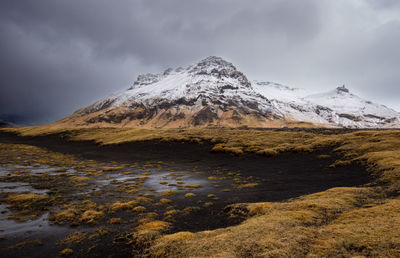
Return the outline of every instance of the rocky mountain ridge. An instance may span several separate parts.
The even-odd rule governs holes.
[[[400,116],[398,112],[384,106],[367,101],[351,93],[347,88],[343,86],[329,92],[320,94],[310,94],[306,91],[270,82],[251,81],[232,64],[219,57],[212,56],[185,68],[167,69],[163,73],[139,75],[136,81],[125,91],[107,97],[77,111],[68,117],[55,123],[60,126],[84,126],[89,127],[102,126],[125,127],[172,127],[217,126],[238,127],[242,126],[259,127],[306,126],[346,127],[355,128],[400,127]]]

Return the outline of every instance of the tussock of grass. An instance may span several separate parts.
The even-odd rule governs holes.
[[[20,242],[14,245],[7,247],[10,249],[18,249],[27,247],[42,246],[43,244],[44,243],[40,240],[36,239],[37,240],[28,240]]]
[[[105,167],[102,168],[102,170],[106,172],[109,171],[116,171],[121,170],[127,167],[127,165],[118,165],[120,166]]]
[[[242,184],[235,186],[235,188],[240,189],[247,188],[251,188],[256,187],[260,184],[256,183],[245,183],[247,184]]]
[[[120,218],[110,218],[109,221],[110,224],[122,224],[123,222],[124,221]]]
[[[69,235],[61,241],[61,244],[68,244],[68,245],[81,243],[88,239],[88,233],[86,232],[75,232]]]
[[[83,176],[73,176],[69,177],[70,180],[76,182],[89,181],[90,179],[89,177]]]
[[[8,219],[12,219],[21,222],[26,221],[31,219],[35,219],[44,212],[46,208],[52,203],[53,199],[48,196],[48,195],[32,193],[23,193],[19,194],[10,194],[6,197],[2,199],[3,202],[9,204],[9,208],[16,213],[9,214]]]
[[[209,207],[214,205],[214,203],[212,202],[206,202],[202,205],[205,207]]]
[[[350,160],[338,160],[336,161],[332,164],[330,166],[331,168],[340,167],[347,166],[352,164],[352,161]]]
[[[134,206],[138,204],[138,203],[135,199],[134,201],[124,202],[117,201],[111,204],[110,206],[110,210],[113,212],[115,212],[119,210],[129,210],[133,209]]]
[[[35,202],[43,200],[48,199],[48,195],[39,194],[33,193],[24,193],[20,194],[16,194],[10,195],[4,199],[5,202],[12,203],[18,203],[31,202]]]
[[[49,219],[59,224],[63,224],[63,223],[72,221],[75,219],[78,212],[77,210],[70,208],[69,208],[56,213],[52,215],[53,216]]]
[[[81,221],[88,223],[95,223],[96,221],[97,220],[105,216],[104,212],[95,210],[86,210],[81,216]]]
[[[164,213],[165,216],[174,216],[180,213],[181,212],[180,210],[172,209],[173,210],[169,210]]]
[[[69,248],[67,248],[59,252],[59,256],[68,256],[73,254],[73,250]]]
[[[212,181],[221,180],[224,178],[213,176],[209,176],[208,179],[208,180]]]
[[[193,193],[187,193],[183,196],[185,196],[185,198],[189,198],[194,197],[197,195]]]
[[[188,206],[190,207],[185,207],[182,211],[182,213],[186,214],[190,214],[189,213],[201,210],[201,208],[196,206]]]
[[[234,147],[226,146],[223,144],[216,144],[212,149],[212,151],[217,152],[226,152],[238,155],[244,154],[243,147]]]
[[[178,194],[176,191],[171,190],[167,190],[163,192],[159,195],[164,196],[174,196]]]
[[[159,216],[158,213],[154,212],[148,212],[147,214],[146,212],[146,217],[149,218],[155,218]]]
[[[171,203],[172,201],[172,200],[164,198],[161,198],[159,201],[160,204],[163,205],[167,205]]]
[[[155,220],[157,221],[153,221],[147,222],[142,224],[137,227],[138,230],[143,230],[160,231],[165,231],[169,229],[171,225],[170,223],[163,221]]]
[[[105,212],[105,207],[88,200],[85,200],[81,202],[67,204],[63,206],[61,210],[57,212],[53,212],[49,218],[49,220],[55,223],[60,224],[70,223],[72,225],[77,225],[81,223],[85,223],[92,224],[98,223],[105,215],[104,210]]]
[[[143,204],[147,204],[153,202],[153,199],[146,197],[138,197],[134,200],[138,203]]]
[[[185,188],[199,188],[202,186],[199,184],[196,184],[192,185],[184,185]]]
[[[152,255],[155,257],[165,257],[169,255],[171,253],[177,254],[179,256],[186,256],[186,254],[179,251],[179,245],[183,244],[187,241],[194,240],[195,238],[195,234],[190,232],[180,232],[173,234],[164,236],[156,241],[156,245],[160,245],[160,243],[169,243],[169,247],[167,247],[173,249],[171,250],[160,249],[152,250]]]
[[[146,211],[146,208],[142,206],[138,206],[134,208],[133,207],[133,211],[138,212],[136,213],[141,213]]]

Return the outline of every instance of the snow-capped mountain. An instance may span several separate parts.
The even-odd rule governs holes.
[[[344,87],[340,87],[333,91],[327,93],[311,95],[307,91],[269,82],[250,82],[244,74],[236,69],[234,65],[218,57],[211,56],[195,64],[184,68],[168,69],[160,74],[152,74],[140,75],[130,88],[124,91],[110,96],[94,103],[57,122],[61,126],[70,126],[163,127],[220,126],[236,127],[241,126],[264,127],[278,127],[292,125],[302,125],[296,122],[309,122],[316,126],[359,127],[400,127],[399,113],[384,106],[366,101],[352,94]]]
[[[280,110],[282,115],[287,119],[298,121],[303,121],[323,125],[352,128],[369,128],[392,127],[400,127],[400,114],[396,111],[385,106],[365,100],[351,93],[344,85],[328,92],[317,94],[311,94],[305,90],[281,85],[276,83],[254,82],[254,89],[268,99],[276,109]]]

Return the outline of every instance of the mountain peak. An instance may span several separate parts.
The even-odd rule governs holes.
[[[233,64],[227,61],[220,57],[214,56],[210,56],[206,58],[197,63],[197,66],[214,66],[212,65],[221,66],[225,66],[234,67]]]
[[[219,80],[225,80],[223,79],[232,80],[236,80],[243,86],[247,87],[247,88],[251,87],[251,83],[243,73],[237,70],[237,68],[231,63],[227,61],[220,57],[214,56],[209,56],[196,64],[188,68],[190,73],[194,75],[201,75],[210,76],[218,79]]]
[[[193,68],[193,70],[198,71],[196,70],[207,71],[223,71],[221,70],[228,71],[237,71],[236,67],[231,63],[227,61],[220,57],[214,56],[210,56],[198,62]]]
[[[336,88],[336,91],[339,93],[343,92],[344,93],[349,93],[349,88],[348,90],[344,84],[341,86]]]

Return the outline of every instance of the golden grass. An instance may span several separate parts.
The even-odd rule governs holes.
[[[110,224],[122,224],[123,222],[124,221],[120,218],[110,218],[109,221]]]
[[[163,205],[167,205],[173,202],[172,201],[172,200],[164,198],[162,198],[159,200],[159,204]]]
[[[185,257],[247,257],[253,256],[268,257],[308,256],[313,257],[389,256],[394,257],[400,256],[400,223],[399,218],[400,200],[400,130],[374,130],[339,133],[321,130],[316,132],[306,131],[298,131],[219,129],[112,129],[108,128],[94,129],[78,129],[60,130],[39,127],[35,128],[10,129],[23,135],[49,134],[62,131],[69,140],[92,140],[104,145],[147,140],[201,142],[210,142],[214,144],[213,151],[227,152],[237,155],[244,153],[255,153],[268,156],[274,156],[284,152],[313,152],[329,147],[343,157],[331,166],[346,166],[357,163],[364,164],[375,178],[370,187],[346,187],[330,189],[326,191],[305,196],[285,202],[246,204],[236,205],[232,210],[232,216],[239,214],[248,218],[238,226],[196,233],[182,232],[163,236],[144,229],[137,235],[150,243],[148,251],[150,256]],[[324,159],[330,158],[321,154],[318,158]],[[215,175],[208,180],[220,180]],[[168,196],[172,193],[167,191],[164,195]]]
[[[51,220],[59,224],[63,224],[63,223],[72,221],[75,219],[78,212],[76,209],[70,208],[68,209],[62,210],[54,214],[53,215],[50,219]]]
[[[130,210],[134,208],[134,206],[138,204],[138,203],[135,199],[134,201],[124,202],[117,201],[115,202],[110,205],[110,209],[113,213],[114,212],[121,210]]]
[[[244,184],[240,184],[234,187],[238,189],[249,188],[257,187],[259,184],[260,183],[248,183]]]
[[[197,195],[193,193],[187,193],[183,196],[186,198],[189,198],[194,197]]]
[[[171,190],[167,190],[163,192],[159,195],[164,196],[174,196],[178,194],[178,192]]]
[[[70,179],[70,180],[75,182],[79,182],[88,181],[90,180],[90,178],[85,176],[72,176],[68,178]]]
[[[13,220],[21,222],[33,219],[36,219],[39,215],[43,214],[48,206],[55,200],[47,195],[43,194],[29,193],[22,193],[20,194],[10,194],[1,200],[3,202],[9,204],[9,208],[14,212],[12,214],[8,215],[8,219],[13,219]]]
[[[146,208],[142,206],[138,206],[134,208],[133,207],[133,211],[138,212],[136,213],[141,213],[146,211]]]
[[[99,205],[89,200],[83,200],[85,201],[75,203],[65,204],[60,211],[53,212],[49,218],[49,220],[55,223],[60,224],[70,223],[72,225],[77,225],[80,223],[94,224],[99,222],[105,215],[104,211],[105,209],[104,205]]]
[[[352,209],[355,204],[359,204],[358,198],[369,194],[371,190],[367,188],[335,188],[322,193],[311,195],[286,203],[252,204],[246,207],[251,217],[240,225],[223,229],[186,234],[179,233],[162,237],[156,240],[150,251],[155,256],[182,257],[204,257],[208,256],[221,257],[227,257],[258,256],[262,257],[271,256],[303,256],[311,250],[311,245],[317,238],[319,229],[345,211]]]
[[[7,196],[4,200],[5,202],[12,203],[13,203],[34,202],[43,200],[48,199],[48,195],[39,194],[33,193],[24,193],[20,194],[14,194]]]
[[[81,243],[88,239],[88,233],[86,232],[74,232],[69,235],[61,241],[61,244],[68,244],[68,245]]]
[[[18,249],[27,247],[42,246],[43,244],[44,243],[40,240],[36,239],[37,240],[28,240],[20,242],[14,245],[7,247],[10,249]]]
[[[82,162],[77,160],[74,156],[49,151],[43,148],[41,148],[23,144],[8,144],[0,143],[0,162],[17,164],[18,165],[38,167],[38,166],[43,165],[53,167],[73,166],[77,166],[82,165]]]
[[[86,210],[81,216],[81,221],[88,223],[95,223],[96,221],[97,220],[105,216],[104,212],[95,210]]]
[[[73,250],[69,248],[66,248],[59,252],[59,256],[68,256],[73,254]]]
[[[319,239],[313,244],[311,254],[321,257],[334,256],[352,256],[361,255],[369,257],[400,257],[400,215],[400,200],[390,200],[382,204],[368,208],[343,212],[333,223],[319,230]]]
[[[153,202],[153,199],[146,197],[138,197],[134,200],[138,203],[143,204],[147,204]]]
[[[180,213],[181,212],[180,210],[172,209],[173,210],[169,210],[164,213],[165,216],[174,216]]]
[[[171,226],[171,224],[167,222],[163,221],[155,220],[157,221],[154,221],[146,222],[142,224],[137,227],[138,230],[145,230],[160,231],[164,231],[168,230]]]

